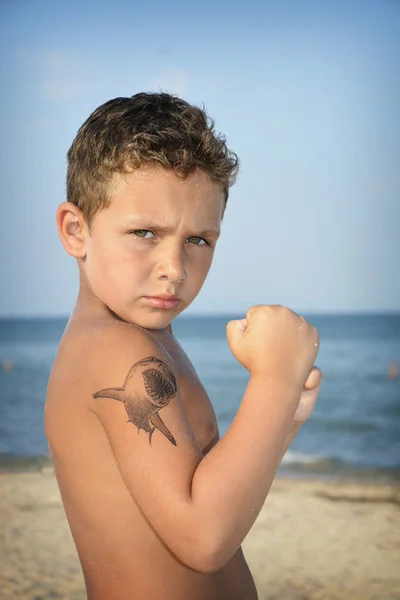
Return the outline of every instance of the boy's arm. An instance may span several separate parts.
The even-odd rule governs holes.
[[[290,428],[289,432],[285,441],[284,448],[281,457],[281,462],[283,458],[293,441],[300,429],[303,423],[299,422],[295,422],[293,421]]]
[[[137,347],[129,352],[109,347],[114,359],[107,372],[99,376],[102,385],[93,392],[93,409],[103,423],[120,470],[128,488],[148,520],[164,542],[181,561],[196,570],[210,572],[220,569],[234,554],[253,524],[264,502],[274,477],[300,396],[298,383],[278,377],[275,381],[261,371],[252,374],[239,410],[229,430],[213,449],[204,457],[187,422],[182,405],[173,365],[168,354],[147,339],[137,339],[126,343],[126,348]]]

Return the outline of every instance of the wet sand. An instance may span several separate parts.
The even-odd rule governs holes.
[[[400,600],[400,487],[393,485],[373,485],[277,479],[253,528],[243,544],[244,552],[257,584],[260,600],[338,600]],[[0,476],[0,600],[45,600],[50,599],[85,600],[86,596],[82,573],[63,509],[55,478],[51,468],[38,473],[4,474]]]

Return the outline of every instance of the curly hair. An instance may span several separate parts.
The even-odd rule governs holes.
[[[98,107],[81,126],[68,152],[67,191],[67,200],[79,207],[89,228],[96,212],[109,206],[111,201],[109,190],[113,173],[127,173],[149,163],[159,164],[175,172],[177,176],[185,178],[199,168],[207,174],[213,182],[222,186],[227,202],[229,188],[235,181],[239,166],[238,156],[228,149],[224,135],[214,133],[214,123],[203,110],[175,96],[163,93],[139,93],[131,97],[115,98]]]

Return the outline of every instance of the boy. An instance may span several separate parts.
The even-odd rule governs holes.
[[[244,320],[230,322],[227,327],[228,342],[235,357],[250,371],[249,384],[232,425],[220,441],[213,407],[184,351],[173,336],[171,322],[193,301],[203,284],[211,264],[228,195],[237,170],[237,157],[227,149],[224,138],[216,135],[204,112],[169,94],[143,94],[112,100],[95,110],[80,129],[68,153],[67,200],[57,208],[57,228],[65,250],[78,261],[80,284],[78,299],[63,336],[50,377],[45,410],[45,428],[63,502],[84,573],[88,598],[95,600],[257,600],[257,592],[240,547],[264,503],[280,460],[302,422],[309,416],[318,393],[321,375],[313,365],[318,349],[318,331],[291,310],[278,306],[252,306]]]

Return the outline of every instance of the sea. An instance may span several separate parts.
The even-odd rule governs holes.
[[[383,314],[321,315],[304,314],[306,318],[317,327],[320,335],[320,348],[316,363],[324,373],[319,397],[311,417],[302,427],[277,470],[280,477],[400,483],[400,371],[400,313]],[[47,383],[59,342],[67,323],[66,318],[0,319],[0,473],[39,470],[51,467],[43,423],[43,415]],[[239,315],[213,316],[181,316],[174,321],[173,330],[195,367],[214,405],[221,435],[227,431],[239,406],[248,381],[248,373],[235,359],[229,350],[225,333],[226,322]]]

